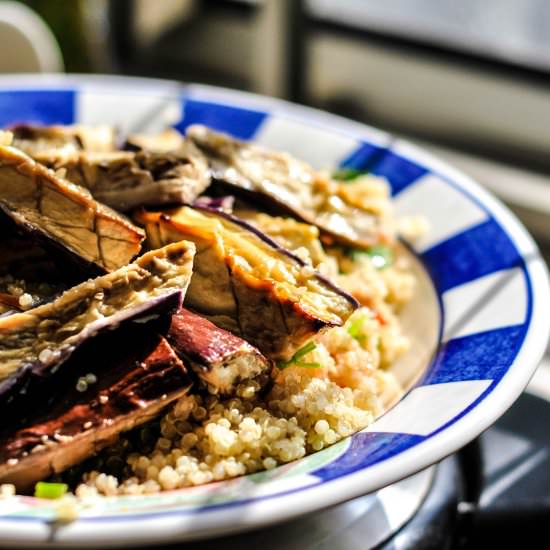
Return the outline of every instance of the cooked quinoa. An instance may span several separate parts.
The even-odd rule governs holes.
[[[35,306],[42,300],[52,295],[56,289],[51,285],[47,283],[37,283],[25,281],[24,279],[15,278],[9,274],[0,277],[0,314],[13,310],[18,310],[25,311]]]
[[[184,387],[171,397],[185,395],[174,403],[162,389],[154,405],[165,406],[162,415],[142,425],[138,423],[151,419],[150,409],[134,406],[141,414],[120,425],[116,442],[92,457],[36,485],[37,497],[55,499],[56,517],[61,520],[75,520],[80,505],[99,496],[142,495],[200,485],[275,468],[321,450],[369,426],[404,391],[390,368],[410,345],[400,326],[399,311],[414,295],[415,279],[408,261],[399,244],[398,235],[412,242],[428,230],[422,217],[395,218],[388,181],[347,167],[324,175],[287,154],[259,154],[246,144],[236,143],[241,157],[237,163],[226,162],[232,171],[262,182],[258,194],[285,204],[296,219],[260,212],[245,199],[227,200],[228,212],[251,223],[264,248],[279,249],[264,234],[295,254],[292,273],[242,236],[243,226],[216,217],[206,242],[229,248],[223,259],[234,257],[246,264],[267,290],[274,279],[283,289],[277,296],[285,333],[290,333],[296,341],[277,355],[253,339],[254,333],[243,331],[237,314],[238,330],[231,325],[228,330],[244,335],[262,358],[262,372],[250,368],[254,359],[239,348],[239,372],[226,389],[216,385],[216,377],[202,379],[199,368],[227,368],[229,354],[218,360],[194,360],[189,343],[176,350],[170,331],[162,334],[180,371],[189,366]],[[31,310],[72,285],[61,280],[74,275],[59,270],[54,257],[37,243],[27,249],[27,237],[14,234],[2,242],[0,273],[0,316]],[[334,317],[306,315],[302,333],[286,322],[284,310],[290,299],[303,302],[313,311],[317,301],[330,302],[326,309],[338,311]],[[54,427],[51,436],[40,435],[19,458],[8,458],[6,466],[15,466],[18,461],[56,445],[71,442],[73,435],[64,435]],[[75,389],[86,397],[87,386],[106,381],[91,372],[77,378]],[[92,445],[58,470],[87,457],[107,441],[95,437]],[[0,483],[0,500],[16,496],[16,485]],[[181,207],[193,221],[203,224],[202,215],[189,206]],[[319,274],[332,281],[340,290],[328,298],[320,291],[331,286]],[[52,351],[45,348],[36,358],[45,365],[51,360]],[[0,145],[12,145],[13,134],[0,131]],[[217,351],[223,348],[218,331],[209,340]],[[93,421],[82,422],[83,435],[93,434]],[[305,335],[314,334],[320,325],[325,327],[297,350]],[[110,397],[103,393],[97,398],[102,405],[109,404]],[[106,426],[114,425],[111,413],[103,413]],[[231,287],[236,310],[240,305],[235,286]],[[193,337],[200,335],[200,327],[188,324]],[[58,471],[52,459],[45,453],[48,468]],[[196,280],[206,276],[197,265],[195,258]],[[223,298],[213,311],[226,311]],[[148,248],[161,246],[148,236]],[[262,307],[253,301],[252,317]],[[56,175],[65,178],[66,169],[61,167]],[[138,373],[139,385],[149,377]],[[139,394],[129,385],[132,399]],[[132,368],[146,365],[130,361]],[[186,301],[184,307],[193,309],[192,302]],[[168,211],[155,213],[163,219]],[[204,296],[216,295],[208,288]],[[51,489],[40,492],[40,484]]]
[[[67,494],[59,503],[59,517],[72,518],[75,509],[75,500],[98,496],[139,495],[199,485],[274,468],[325,448],[367,427],[403,391],[388,367],[408,348],[409,342],[402,333],[398,317],[399,309],[410,300],[414,292],[415,280],[405,256],[396,248],[382,247],[377,256],[368,250],[350,250],[343,247],[323,246],[318,228],[303,223],[261,214],[253,219],[260,229],[296,253],[305,263],[302,275],[307,279],[317,270],[354,296],[362,306],[349,317],[344,326],[324,330],[306,345],[307,353],[301,355],[299,362],[287,361],[274,368],[271,385],[266,390],[255,380],[240,384],[234,397],[228,398],[207,392],[185,396],[169,408],[163,416],[129,434],[122,434],[116,444],[105,450],[96,458],[60,476],[74,488],[74,494]],[[26,310],[54,290],[45,286],[39,288],[8,276],[0,278],[0,292],[4,293],[4,308],[11,300],[19,310]],[[388,186],[382,179],[361,181],[362,193],[371,192],[370,209],[384,213],[392,223]],[[420,235],[425,229],[422,220],[410,218],[399,222],[400,229],[411,239]],[[10,497],[14,492],[13,486],[3,484],[0,488],[0,497]],[[135,445],[135,432],[141,439],[143,445]]]
[[[260,219],[263,230],[297,252],[307,265],[304,269],[316,269],[355,296],[362,306],[354,312],[343,327],[331,328],[317,335],[309,352],[300,361],[316,368],[291,365],[275,371],[273,384],[266,396],[261,393],[259,384],[251,382],[238,388],[236,397],[223,399],[215,395],[196,395],[184,397],[163,416],[150,452],[138,452],[125,443],[111,455],[111,460],[122,460],[124,475],[113,475],[94,469],[85,473],[75,491],[77,497],[87,498],[99,495],[140,495],[198,485],[274,468],[331,445],[371,424],[382,411],[402,393],[402,389],[388,368],[409,346],[408,339],[402,333],[398,317],[399,311],[413,296],[415,281],[406,257],[396,250],[392,251],[392,261],[382,266],[369,254],[350,255],[342,248],[322,248],[317,229],[293,242],[291,230],[281,235],[280,225],[269,231],[273,218]],[[375,208],[387,208],[388,191],[378,179],[374,188],[376,195]],[[421,220],[401,221],[411,239],[420,236],[425,229]]]
[[[79,497],[125,494],[146,494],[204,484],[276,467],[322,449],[368,426],[402,390],[387,367],[408,348],[408,340],[401,332],[396,313],[412,296],[414,280],[405,262],[398,258],[393,265],[384,270],[375,270],[369,257],[365,256],[352,264],[340,263],[341,272],[337,277],[339,284],[357,296],[364,305],[351,316],[344,326],[329,329],[315,337],[313,349],[301,359],[317,368],[294,366],[275,370],[274,383],[266,396],[261,394],[259,384],[252,382],[238,388],[237,397],[225,399],[215,395],[196,395],[184,397],[161,418],[159,430],[151,452],[121,451],[125,475],[117,476],[94,470],[85,473],[74,493]]]

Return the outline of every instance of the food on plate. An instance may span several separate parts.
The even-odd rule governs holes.
[[[366,427],[404,392],[391,369],[408,345],[397,314],[413,295],[415,280],[397,239],[397,227],[386,181],[358,172],[330,176],[285,153],[273,152],[200,126],[189,127],[186,137],[171,129],[156,135],[131,135],[118,141],[113,128],[76,126],[33,127],[20,125],[0,135],[0,202],[5,238],[0,245],[0,396],[0,481],[8,494],[13,483],[19,491],[34,494],[50,498],[69,492],[78,500],[107,495],[140,495],[192,486],[273,468],[324,448]],[[96,278],[85,280],[90,271],[71,271],[75,262],[90,267]]]
[[[354,298],[317,273],[303,261],[252,226],[225,212],[205,207],[182,207],[164,212],[139,212],[134,219],[145,226],[149,245],[155,248],[184,239],[194,242],[197,248],[191,282],[185,301],[187,306],[205,316],[217,325],[238,335],[256,346],[271,359],[287,359],[308,339],[324,327],[343,325],[357,306]]]
[[[109,150],[105,151],[62,149],[38,149],[34,151],[30,147],[30,155],[38,162],[56,171],[63,171],[64,178],[89,190],[95,199],[117,210],[126,211],[143,205],[179,204],[192,202],[211,183],[206,158],[191,142],[181,140],[178,147],[167,150],[134,146],[132,151]]]
[[[0,395],[2,399],[1,410],[30,395],[46,377],[57,372],[73,353],[79,347],[102,331],[115,329],[123,322],[134,319],[158,317],[162,312],[173,311],[179,307],[190,279],[192,262],[195,249],[193,243],[182,242],[142,255],[136,262],[109,274],[87,281],[68,290],[51,302],[25,312],[17,313],[0,319]]]
[[[157,134],[130,134],[126,139],[123,145],[123,149],[133,151],[147,150],[157,153],[168,153],[188,149],[189,145],[189,141],[185,139],[180,132],[172,128],[168,128]]]
[[[343,243],[350,246],[367,247],[379,242],[390,242],[396,237],[388,204],[389,192],[385,181],[375,177],[359,178],[343,183],[318,172],[306,163],[285,153],[271,151],[260,146],[244,142],[200,125],[192,125],[187,130],[187,135],[209,158],[213,178],[218,182],[224,184],[236,193],[244,194],[253,200],[259,200],[307,223],[319,227],[326,241]]]
[[[89,151],[103,152],[115,150],[117,138],[115,129],[109,125],[97,126],[73,125],[64,126],[60,125],[46,126],[40,126],[20,124],[9,128],[14,138],[13,145],[31,156],[52,153],[57,154],[84,150]]]
[[[77,263],[89,267],[91,271],[98,273],[107,272],[125,265],[140,252],[143,232],[122,215],[94,200],[85,189],[60,177],[53,171],[34,161],[24,153],[9,145],[0,145],[0,213],[20,230],[45,246],[61,251]]]
[[[328,265],[331,261],[330,256],[326,253],[320,240],[320,234],[319,230],[316,226],[297,221],[293,219],[279,216],[271,216],[264,213],[249,209],[240,209],[235,212],[236,216],[248,222],[273,239],[286,249],[292,250],[296,253],[304,255],[305,259],[310,261],[315,268]]]
[[[172,318],[167,338],[177,354],[186,361],[204,384],[211,388],[213,392],[225,395],[234,395],[239,384],[255,380],[262,386],[268,382],[272,363],[254,347],[244,340],[216,326],[205,318],[193,313],[185,308],[181,308]]]
[[[49,397],[35,396],[35,401],[45,406],[31,409],[22,420],[14,421],[0,433],[0,482],[14,484],[22,491],[32,489],[35,482],[61,472],[93,455],[106,446],[116,441],[118,435],[154,418],[174,401],[185,396],[192,384],[186,366],[176,355],[165,339],[146,325],[135,325],[104,336],[97,346],[91,346],[71,358],[67,370],[71,371],[56,382],[47,386]]]

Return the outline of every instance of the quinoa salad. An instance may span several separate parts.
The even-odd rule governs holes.
[[[272,151],[201,126],[191,126],[183,136],[171,129],[156,135],[119,135],[110,127],[19,125],[0,133],[0,221],[6,236],[0,247],[0,398],[4,422],[0,434],[0,497],[23,494],[69,502],[104,496],[143,495],[195,486],[271,469],[323,449],[363,429],[398,400],[404,391],[391,368],[411,344],[400,326],[399,313],[415,293],[415,277],[398,237],[413,240],[428,230],[421,218],[396,219],[386,180],[351,168],[320,172],[285,152]]]

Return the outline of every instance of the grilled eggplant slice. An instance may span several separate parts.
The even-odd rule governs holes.
[[[36,155],[34,159],[55,170],[65,170],[65,177],[70,181],[88,189],[94,198],[115,209],[125,211],[144,205],[181,204],[192,202],[210,183],[210,178],[207,161],[200,151],[190,142],[186,142],[184,148],[171,152],[153,152],[144,150],[135,152],[123,151],[101,153],[89,152],[78,152],[66,154],[52,153]]]
[[[384,207],[389,189],[380,179],[366,183],[361,181],[343,184],[332,180],[315,171],[312,167],[286,153],[274,152],[256,145],[240,141],[224,134],[215,132],[201,125],[191,125],[186,134],[209,158],[213,180],[231,187],[236,192],[259,199],[273,207],[309,224],[316,225],[322,232],[323,239],[329,243],[336,242],[358,247],[367,247],[377,243],[393,241],[395,237],[391,213]]]
[[[21,124],[11,128],[14,138],[14,146],[31,156],[50,153],[54,151],[68,153],[82,150],[102,152],[116,150],[116,132],[113,127],[104,125],[100,126],[68,125],[37,126]]]
[[[300,222],[290,218],[277,217],[251,210],[236,210],[235,215],[248,222],[273,239],[283,247],[293,251],[305,250],[307,258],[314,267],[330,261],[321,244],[319,231],[316,226]]]
[[[192,240],[197,247],[192,278],[185,301],[187,307],[205,316],[215,324],[241,337],[257,347],[271,359],[288,359],[303,342],[324,327],[341,326],[357,306],[357,302],[350,296],[316,273],[300,259],[248,224],[231,215],[216,209],[183,207],[162,213],[143,212],[136,214],[136,220],[145,226],[150,246],[156,247],[183,239]]]
[[[43,128],[20,126],[15,128],[15,144],[28,153],[37,161],[51,169],[64,171],[66,179],[88,189],[95,199],[117,210],[126,211],[141,205],[183,204],[192,202],[211,182],[206,158],[190,141],[186,140],[176,130],[168,130],[156,136],[137,135],[130,138],[125,145],[126,151],[114,150],[114,136],[109,146],[98,147],[92,139],[100,129],[83,129],[79,127],[51,127]]]
[[[50,384],[35,396],[35,403],[25,419],[14,422],[14,418],[0,436],[0,482],[14,483],[19,491],[29,490],[35,482],[62,471],[93,455],[103,448],[115,442],[119,434],[151,420],[176,399],[183,397],[192,385],[185,366],[164,339],[146,326],[132,326],[99,337],[92,347],[83,348],[69,360],[71,376],[66,376],[56,385]],[[79,380],[93,380],[85,387],[79,386]]]
[[[183,241],[145,254],[134,263],[94,280],[90,280],[68,290],[52,302],[30,310],[0,319],[0,398],[3,406],[11,406],[20,400],[22,394],[29,394],[35,385],[48,376],[56,372],[78,347],[101,331],[117,328],[125,320],[157,317],[163,312],[174,311],[179,307],[190,280],[195,246],[191,243]]]
[[[54,172],[39,164],[23,153],[10,146],[0,146],[0,211],[22,231],[35,237],[43,244],[60,250],[77,262],[88,266],[93,273],[104,273],[125,265],[139,253],[144,234],[127,219],[109,208],[95,201],[85,190],[57,176]]]
[[[272,365],[257,349],[245,341],[229,332],[218,327],[206,319],[182,307],[177,313],[173,315],[167,338],[178,355],[185,359],[201,380],[209,386],[212,391],[226,395],[234,394],[238,383],[264,376],[262,382],[267,382]]]
[[[172,153],[186,148],[188,144],[180,132],[172,128],[166,128],[163,132],[156,134],[132,134],[128,136],[122,148],[131,151],[141,151],[143,150],[158,153]]]

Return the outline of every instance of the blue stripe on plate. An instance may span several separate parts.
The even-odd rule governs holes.
[[[266,117],[267,113],[232,106],[190,99],[184,99],[182,120],[173,127],[183,133],[189,125],[200,123],[220,131],[228,133],[240,139],[248,139],[252,138]]]
[[[368,170],[373,174],[385,177],[389,181],[392,191],[392,195],[396,195],[428,172],[427,169],[388,150],[384,150],[384,154],[375,157],[375,162],[371,162]]]
[[[457,235],[429,249],[421,255],[439,292],[442,293],[449,289],[476,279],[482,276],[502,270],[523,265],[523,261],[518,251],[509,237],[495,220],[491,219]]]
[[[310,473],[326,481],[349,474],[398,454],[424,440],[425,437],[417,435],[374,432],[365,432],[354,435],[347,451],[334,462]]]
[[[54,124],[70,124],[74,122],[75,112],[75,92],[71,90],[0,90],[0,127],[19,123]]]
[[[526,325],[516,325],[458,338],[447,342],[437,356],[429,371],[419,384],[424,385],[460,381],[489,379],[496,381],[500,380],[512,363],[518,352],[523,342],[526,331]]]
[[[373,174],[385,177],[389,182],[392,190],[392,195],[396,195],[428,172],[428,170],[394,153],[390,150],[364,142],[345,159],[339,164],[342,167],[354,168],[358,170],[363,170]]]
[[[369,143],[363,142],[361,146],[355,150],[346,158],[340,162],[340,167],[352,168],[360,170],[368,171],[370,168],[376,161],[386,150],[383,148]]]

